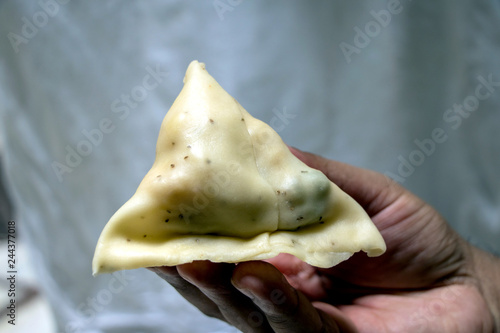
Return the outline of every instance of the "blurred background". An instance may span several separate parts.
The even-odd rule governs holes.
[[[202,315],[149,271],[136,270],[91,277],[91,261],[98,237],[107,220],[133,193],[153,162],[160,122],[181,89],[184,73],[191,60],[205,61],[208,72],[254,116],[272,125],[288,145],[387,174],[434,206],[462,236],[479,247],[498,254],[500,250],[500,151],[500,2],[492,0],[394,1],[241,1],[237,0],[193,1],[129,1],[7,0],[0,2],[0,225],[1,249],[6,253],[6,222],[16,220],[18,268],[18,325],[14,328],[1,316],[0,331],[22,332],[22,325],[42,332],[234,332],[224,324]],[[1,307],[9,301],[1,283]]]
[[[32,265],[28,247],[23,238],[18,238],[19,234],[15,235],[16,239],[10,238],[16,242],[16,258],[18,265],[19,279],[16,285],[16,295],[15,299],[19,308],[22,308],[22,315],[23,319],[15,321],[16,325],[12,325],[8,323],[7,310],[10,300],[8,293],[11,284],[5,279],[0,280],[1,300],[1,314],[0,331],[5,333],[14,332],[33,332],[33,327],[37,327],[37,332],[46,333],[56,332],[56,328],[52,312],[47,300],[40,291],[40,286]],[[15,221],[15,216],[11,202],[7,192],[1,160],[4,147],[0,139],[0,248],[4,251],[5,256],[0,265],[2,273],[5,273],[10,270],[8,267],[8,221]]]

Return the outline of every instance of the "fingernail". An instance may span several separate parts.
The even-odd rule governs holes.
[[[254,300],[256,297],[254,293],[250,290],[247,288],[241,287],[239,283],[236,281],[232,279],[231,278],[231,282],[234,287],[239,291],[252,300]]]
[[[238,284],[233,282],[233,284],[237,289],[251,300],[261,309],[264,311],[272,311],[275,305],[274,302],[257,294],[251,289],[246,288],[238,286]],[[257,279],[247,276],[244,283],[246,285],[256,286],[259,282]]]
[[[252,301],[256,299],[256,296],[255,295],[251,290],[242,288],[238,288],[239,291],[252,300]]]

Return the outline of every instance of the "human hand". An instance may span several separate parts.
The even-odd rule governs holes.
[[[202,261],[171,267],[157,267],[151,269],[172,285],[189,301],[207,315],[221,319],[246,332],[491,332],[499,322],[499,303],[500,260],[469,245],[452,230],[434,209],[394,182],[378,173],[358,168],[292,149],[296,156],[311,167],[321,170],[331,180],[360,203],[372,219],[386,241],[387,252],[378,258],[369,258],[363,253],[357,253],[348,260],[328,269],[322,269],[311,266],[290,255],[283,254],[269,260],[229,264]]]

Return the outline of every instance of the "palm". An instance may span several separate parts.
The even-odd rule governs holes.
[[[311,266],[290,255],[284,254],[268,260],[271,264],[257,261],[235,264],[219,264],[203,261],[172,267],[164,267],[154,270],[163,278],[173,285],[182,295],[206,314],[228,322],[245,332],[319,332],[330,331],[341,332],[471,332],[481,330],[487,331],[492,329],[491,318],[482,323],[482,319],[488,318],[488,308],[472,268],[471,249],[446,223],[434,209],[401,187],[381,175],[292,149],[296,156],[310,166],[320,170],[366,210],[386,241],[388,251],[380,257],[368,259],[364,253],[358,253],[348,260],[332,268],[322,269]],[[259,319],[257,326],[252,319]]]
[[[465,332],[470,331],[474,324],[474,318],[480,318],[480,309],[463,305],[471,304],[470,299],[480,299],[477,289],[464,285],[451,283],[461,275],[460,269],[464,256],[459,246],[459,237],[449,230],[443,219],[430,207],[409,193],[405,191],[402,196],[386,197],[385,205],[372,205],[373,201],[361,201],[384,237],[388,250],[383,256],[376,258],[367,258],[363,253],[357,253],[350,259],[332,268],[326,269],[315,268],[290,255],[283,254],[269,261],[283,273],[292,286],[304,293],[315,305],[325,312],[336,311],[334,306],[353,321],[360,332],[407,331],[416,329],[438,331],[448,331],[452,328],[458,328]]]

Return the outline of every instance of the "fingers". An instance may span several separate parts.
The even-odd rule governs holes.
[[[178,266],[178,271],[181,276],[199,289],[211,302],[217,306],[224,320],[244,332],[272,332],[270,326],[265,322],[260,320],[263,316],[261,312],[250,299],[238,291],[231,283],[231,278],[235,265],[233,264],[218,264],[207,261],[199,261],[188,264]]]
[[[162,267],[154,267],[148,268],[175,288],[177,292],[206,315],[212,317],[224,320],[223,316],[219,310],[218,306],[207,297],[195,286],[179,275],[176,266],[168,267],[170,266],[164,266]]]
[[[232,282],[235,287],[244,294],[248,296],[253,302],[264,314],[263,322],[267,321],[275,333],[276,332],[355,332],[355,328],[350,321],[342,316],[340,312],[336,313],[336,317],[331,317],[324,312],[316,309],[306,297],[300,292],[290,286],[282,274],[274,267],[270,263],[254,261],[255,262],[248,262],[237,265],[233,274]]]
[[[291,287],[279,270],[269,263],[257,261],[241,263],[237,265],[231,264],[218,264],[207,261],[200,261],[174,267],[158,267],[150,269],[171,284],[185,298],[207,315],[218,318],[227,322],[244,332],[275,332],[279,333],[310,332],[356,332],[352,323],[338,310],[326,304],[318,303],[317,308],[300,292]],[[323,307],[325,311],[317,309]]]
[[[397,199],[405,190],[392,179],[377,172],[366,169],[360,168],[337,161],[327,159],[311,153],[301,151],[295,148],[290,147],[291,152],[298,158],[310,167],[317,169],[324,173],[327,177],[344,191],[356,200],[367,212],[371,216],[376,214],[382,209]]]

